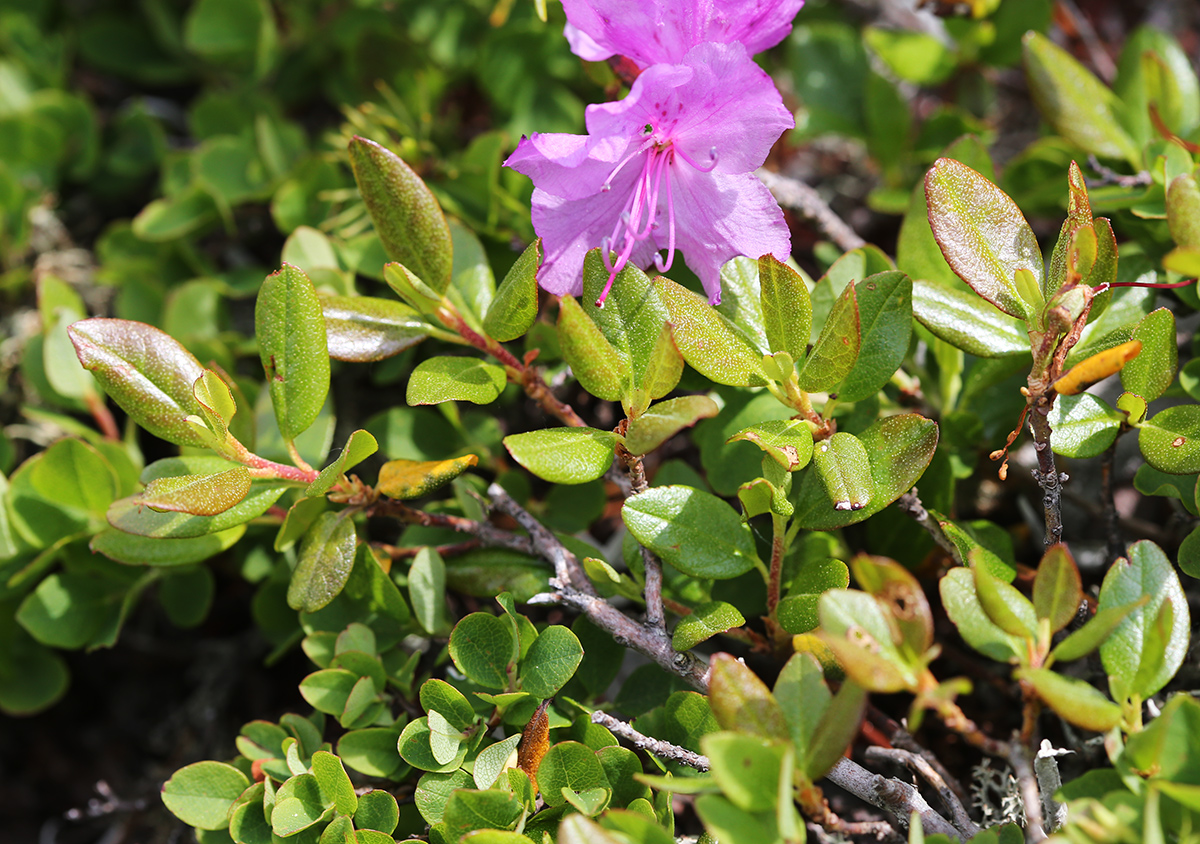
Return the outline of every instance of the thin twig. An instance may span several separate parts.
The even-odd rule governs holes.
[[[761,168],[755,173],[772,193],[780,204],[813,220],[838,247],[846,252],[866,245],[866,241],[835,213],[815,189],[800,181]]]
[[[372,542],[371,546],[385,554],[393,560],[407,559],[416,556],[425,546],[402,547],[380,542]],[[440,545],[433,548],[440,556],[444,557],[457,555],[484,546],[480,540],[468,540],[459,543]]]
[[[1026,834],[1028,842],[1040,842],[1047,838],[1043,823],[1041,798],[1036,777],[1031,762],[1029,749],[1020,742],[1014,741],[1011,746],[1009,761],[1013,768],[1021,792],[1026,820]]]
[[[661,562],[654,553],[643,545],[641,549],[644,572],[644,594],[646,605],[645,621],[648,626],[665,630],[665,617],[662,594],[663,586],[663,576]],[[632,454],[620,444],[617,448],[617,453],[626,468],[629,480],[629,494],[636,495],[646,491],[649,487],[643,463],[640,456]]]
[[[1063,528],[1061,516],[1061,502],[1062,484],[1067,478],[1066,474],[1057,471],[1051,446],[1051,432],[1048,417],[1052,404],[1042,397],[1030,410],[1028,418],[1038,462],[1038,469],[1033,470],[1034,477],[1043,491],[1043,507],[1045,522],[1044,544],[1047,548],[1061,541]]]
[[[959,549],[946,535],[938,521],[931,517],[918,496],[918,489],[915,487],[903,495],[896,501],[899,509],[911,516],[916,523],[925,530],[936,543],[960,566],[966,565]]]
[[[1123,555],[1118,514],[1116,509],[1114,493],[1114,459],[1118,437],[1101,455],[1101,500],[1104,536],[1107,544],[1107,563],[1111,563]]]
[[[440,527],[475,536],[484,545],[511,549],[532,556],[536,556],[533,544],[529,538],[505,531],[487,522],[480,522],[462,517],[445,514],[427,512],[409,507],[402,502],[385,498],[381,498],[365,510],[369,516],[390,516],[409,524],[415,524],[427,527]]]
[[[868,704],[867,715],[870,722],[880,729],[892,746],[917,754],[923,757],[949,786],[960,801],[967,801],[967,793],[960,782],[952,775],[932,752],[923,746],[898,722],[872,704]]]
[[[522,507],[498,484],[492,482],[487,491],[496,509],[512,518],[529,533],[533,549],[536,553],[554,564],[557,579],[563,584],[591,596],[596,596],[595,589],[575,555],[565,548],[554,535]]]
[[[955,840],[963,840],[962,836],[954,826],[931,807],[916,788],[893,778],[888,778],[870,771],[846,758],[841,758],[826,776],[829,780],[849,792],[874,805],[891,813],[901,825],[907,827],[911,813],[915,810],[921,819],[924,832],[931,834],[942,833]]]
[[[597,710],[592,713],[591,719],[593,723],[604,726],[615,735],[625,739],[640,749],[666,760],[678,762],[699,771],[705,772],[710,769],[709,759],[705,756],[666,741],[647,736],[634,728],[632,725],[602,711]]]
[[[951,814],[950,820],[966,841],[979,832],[979,827],[972,820],[965,806],[939,773],[921,754],[898,748],[868,747],[865,753],[868,759],[888,759],[908,767],[918,774],[931,786],[935,789],[943,805]]]
[[[1093,187],[1102,186],[1106,184],[1115,184],[1121,187],[1130,188],[1150,185],[1153,180],[1149,171],[1142,171],[1133,175],[1123,175],[1102,164],[1094,154],[1090,154],[1088,159],[1089,165],[1102,179],[1091,182]]]

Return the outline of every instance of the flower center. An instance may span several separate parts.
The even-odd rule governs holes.
[[[629,162],[640,155],[642,159],[641,171],[635,181],[634,187],[614,225],[611,235],[600,242],[602,258],[609,275],[603,291],[595,303],[597,307],[602,307],[616,277],[628,262],[637,244],[648,238],[658,225],[657,216],[664,185],[664,176],[677,158],[701,172],[709,172],[716,166],[717,156],[715,148],[711,151],[711,162],[703,167],[683,153],[670,139],[659,141],[653,136],[653,127],[648,123],[642,133],[647,138],[636,150],[620,162],[611,174],[602,189],[606,191],[611,188],[611,180]],[[665,262],[656,252],[653,263],[659,272],[666,272],[672,266],[676,240],[672,180],[668,175],[665,179],[666,210],[668,237]],[[611,251],[618,251],[614,261]]]

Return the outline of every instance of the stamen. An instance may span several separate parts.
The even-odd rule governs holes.
[[[601,187],[601,191],[604,192],[611,190],[611,181],[624,167],[629,161],[643,152],[654,143],[652,138],[649,138],[640,144],[623,158],[608,175]]]
[[[1162,289],[1172,289],[1185,287],[1196,284],[1197,279],[1191,279],[1173,283],[1165,283],[1121,282],[1104,283],[1098,286],[1094,289],[1095,295],[1101,293],[1110,288],[1123,287],[1136,287]]]
[[[656,252],[654,263],[660,273],[666,273],[673,264],[673,258],[675,250],[675,219],[674,214],[672,180],[668,177],[667,184],[668,243],[667,250],[667,257],[665,263],[661,261],[659,256]]]
[[[711,172],[716,166],[719,160],[717,151],[715,147],[710,148],[710,162],[707,167],[704,167],[694,161],[689,157],[677,146],[672,146],[673,151],[688,164],[700,172],[705,173]]]

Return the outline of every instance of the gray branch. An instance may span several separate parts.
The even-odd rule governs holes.
[[[666,760],[675,761],[703,772],[710,770],[710,763],[707,757],[671,743],[645,735],[630,725],[602,711],[593,711],[591,718],[592,722],[604,726],[617,736],[625,739],[640,749]]]
[[[921,820],[923,831],[929,834],[941,833],[957,841],[964,840],[962,835],[955,827],[932,808],[916,788],[898,780],[873,773],[846,758],[841,758],[826,776],[829,780],[858,797],[894,815],[903,827],[907,827],[912,812],[916,811]]]
[[[980,829],[972,820],[965,806],[939,773],[921,754],[898,748],[869,747],[866,751],[867,759],[887,759],[909,767],[935,789],[942,804],[951,813],[951,821],[964,840],[970,840]]]
[[[867,243],[843,220],[834,212],[816,190],[803,182],[761,168],[755,173],[772,193],[780,204],[813,220],[838,247],[846,252],[863,246]]]
[[[966,564],[958,547],[948,538],[938,521],[931,517],[918,496],[918,491],[916,486],[897,500],[897,507],[913,518],[956,563],[962,567]]]

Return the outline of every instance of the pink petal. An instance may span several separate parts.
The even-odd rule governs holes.
[[[615,167],[625,155],[630,142],[629,136],[589,136],[560,133],[536,133],[522,138],[517,148],[503,164],[531,178],[536,186],[551,194],[569,199],[577,199],[600,192]]]
[[[676,244],[689,268],[699,277],[712,305],[721,302],[720,269],[727,261],[739,255],[756,259],[768,252],[783,262],[790,254],[790,235],[781,210],[767,188],[752,174],[729,175],[714,173],[700,173],[690,168],[676,168],[672,171],[675,210]],[[668,236],[665,224],[654,231],[654,238],[662,249],[666,247]]]
[[[567,40],[573,53],[586,61],[603,61],[615,54],[612,50],[603,48],[598,44],[587,34],[570,23],[567,23],[564,28],[564,36]]]

